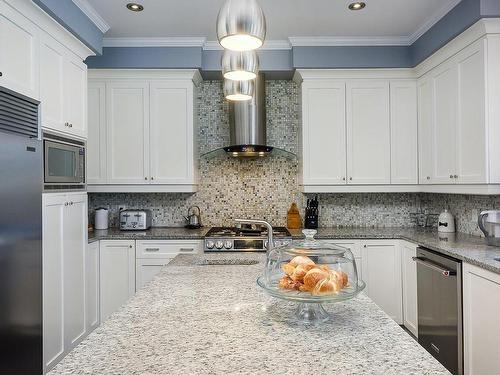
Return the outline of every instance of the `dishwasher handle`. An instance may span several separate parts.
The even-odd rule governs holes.
[[[439,265],[429,261],[425,258],[419,257],[412,257],[413,260],[419,264],[439,272],[445,277],[454,276],[456,276],[456,271],[450,270],[444,268]]]

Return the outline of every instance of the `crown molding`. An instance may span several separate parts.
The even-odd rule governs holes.
[[[203,47],[205,43],[205,37],[161,37],[137,38],[133,37],[129,38],[103,38],[103,47],[199,47]]]
[[[260,50],[290,50],[292,47],[288,40],[269,40],[265,41],[263,46],[258,49]],[[203,47],[204,50],[223,50],[222,46],[220,45],[218,41],[206,41]]]
[[[412,34],[408,38],[407,36],[408,41],[408,45],[412,44],[417,40],[424,34],[441,19],[448,13],[457,5],[459,4],[461,0],[449,0],[446,4],[437,11],[422,25]]]
[[[99,14],[87,0],[72,0],[75,5],[96,25],[103,34],[107,32],[110,28],[110,26]]]
[[[389,46],[387,45],[396,46],[409,46],[409,41],[408,37],[402,37],[398,36],[390,37],[366,37],[362,36],[356,37],[332,37],[319,36],[315,37],[289,37],[289,40],[292,47],[322,47],[345,46]]]

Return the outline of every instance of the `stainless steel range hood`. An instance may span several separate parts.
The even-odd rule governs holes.
[[[255,80],[255,91],[252,100],[239,102],[229,101],[230,139],[230,145],[223,149],[230,155],[236,157],[260,157],[268,155],[273,149],[273,147],[268,146],[266,142],[266,119],[265,86],[265,78],[263,74],[259,74]]]

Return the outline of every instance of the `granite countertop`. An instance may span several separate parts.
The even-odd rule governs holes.
[[[295,306],[287,302],[270,298],[254,282],[263,270],[264,254],[231,254],[231,258],[260,261],[257,265],[237,266],[201,266],[193,264],[207,258],[227,258],[228,254],[205,254],[199,256],[179,255],[125,305],[93,332],[52,370],[50,374],[243,374],[374,374],[449,374],[447,370],[368,298],[363,293],[353,300],[325,306],[334,315],[330,322],[314,327],[305,327],[289,321]]]
[[[134,240],[138,239],[149,240],[167,240],[171,239],[186,240],[194,240],[203,239],[206,233],[211,227],[204,227],[197,229],[189,229],[182,227],[154,227],[145,231],[122,231],[118,228],[112,228],[105,230],[97,230],[89,231],[88,236],[88,242],[90,243],[101,240]]]
[[[500,259],[500,247],[487,246],[484,238],[461,233],[438,234],[436,229],[412,228],[319,228],[316,238],[321,239],[403,239],[478,266],[496,273],[500,273],[500,262],[494,258]],[[156,227],[146,231],[120,231],[119,229],[97,230],[89,233],[89,242],[107,239],[154,239],[158,240],[165,239],[201,240],[210,228],[190,229],[175,227]],[[303,238],[302,230],[289,230],[295,239]]]

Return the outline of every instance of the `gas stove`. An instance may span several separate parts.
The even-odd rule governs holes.
[[[212,227],[205,236],[204,247],[204,252],[219,252],[223,251],[227,252],[266,251],[268,246],[267,235],[267,230],[264,228],[247,228],[225,227]],[[292,237],[289,231],[284,227],[273,227],[274,245],[275,247],[287,244],[292,241]]]

